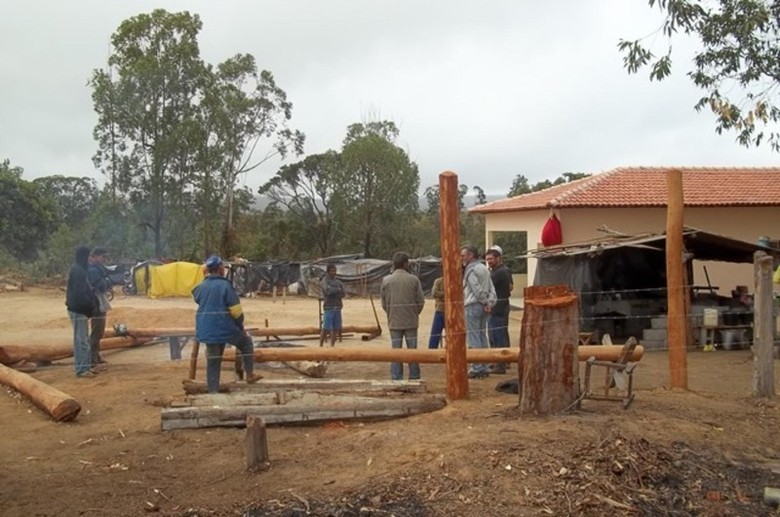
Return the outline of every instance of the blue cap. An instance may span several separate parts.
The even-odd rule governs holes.
[[[214,269],[223,264],[223,262],[220,256],[216,255],[213,255],[207,259],[205,263],[206,268],[210,269]]]

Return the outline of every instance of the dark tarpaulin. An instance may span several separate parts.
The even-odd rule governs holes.
[[[292,262],[266,262],[262,263],[246,262],[244,263],[232,263],[230,269],[230,278],[237,292],[241,295],[257,292],[272,292],[272,286],[289,286],[301,280],[301,264]]]

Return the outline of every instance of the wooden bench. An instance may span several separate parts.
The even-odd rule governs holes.
[[[586,360],[586,367],[584,385],[584,399],[621,401],[624,409],[628,408],[634,398],[633,387],[633,372],[637,364],[629,362],[637,345],[636,338],[630,337],[622,349],[620,354],[616,361],[600,361],[592,357]],[[594,366],[601,366],[606,368],[605,382],[604,387],[604,394],[596,395],[592,393],[590,384],[591,378],[591,368]],[[623,396],[617,395],[613,395],[609,392],[614,388],[622,388],[617,386],[616,379],[618,375],[625,376],[626,386],[625,392]]]

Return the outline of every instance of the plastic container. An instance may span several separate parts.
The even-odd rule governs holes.
[[[711,308],[705,308],[703,311],[703,326],[709,328],[714,328],[718,326],[718,313],[717,309]]]

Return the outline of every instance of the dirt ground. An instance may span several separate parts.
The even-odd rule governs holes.
[[[210,429],[161,432],[160,407],[182,391],[181,382],[187,375],[187,361],[170,361],[167,344],[105,353],[110,369],[93,379],[76,379],[69,359],[31,374],[75,397],[84,408],[75,422],[57,424],[10,389],[0,391],[0,515],[137,515],[154,512],[164,515],[399,515],[493,516],[516,515],[773,515],[775,510],[761,502],[764,486],[780,486],[780,404],[751,397],[752,362],[750,351],[691,352],[688,357],[690,392],[668,390],[668,358],[664,352],[647,353],[636,370],[637,399],[627,411],[617,403],[585,400],[580,410],[550,418],[521,418],[516,411],[518,396],[495,392],[495,383],[512,375],[470,381],[470,400],[452,403],[438,412],[391,421],[269,428],[270,470],[255,475],[244,471],[243,429]],[[71,330],[60,289],[34,289],[25,292],[0,294],[4,322],[0,326],[1,344],[70,343]],[[146,328],[193,325],[195,305],[190,299],[151,299],[118,296],[108,322]],[[249,325],[262,326],[267,318],[271,326],[317,325],[317,301],[289,296],[284,303],[263,297],[242,300]],[[330,363],[328,377],[346,379],[390,379],[387,363]],[[344,311],[345,324],[370,324],[375,320],[368,299],[348,299]],[[444,366],[422,364],[422,375],[432,393],[445,393]],[[390,347],[387,335],[366,343],[347,337],[341,346]],[[298,378],[298,374],[285,369],[263,367],[265,378]],[[427,302],[419,335],[427,337],[434,306]],[[518,340],[520,311],[511,315],[513,343]],[[780,379],[780,360],[775,363],[775,380]]]

